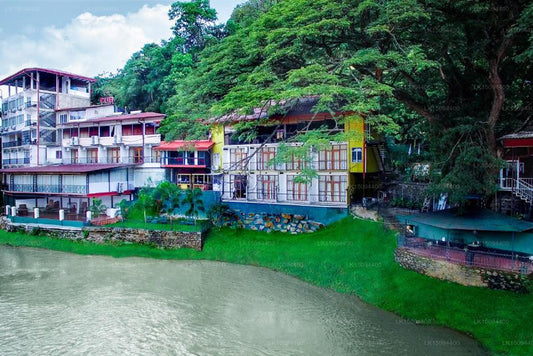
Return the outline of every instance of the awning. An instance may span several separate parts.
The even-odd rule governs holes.
[[[162,142],[159,147],[154,147],[155,150],[172,151],[187,149],[202,151],[209,150],[214,144],[214,142],[209,140],[193,140],[189,141],[181,140],[177,140],[168,142]]]
[[[431,213],[423,213],[398,217],[400,221],[407,223],[417,223],[449,230],[482,231],[505,232],[523,232],[533,229],[533,223],[521,220],[485,209],[481,210],[470,211],[460,215],[453,209]]]

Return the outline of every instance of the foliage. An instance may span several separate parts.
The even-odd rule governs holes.
[[[188,204],[189,206],[185,213],[187,216],[191,217],[196,221],[200,212],[202,212],[205,210],[204,205],[202,198],[202,192],[198,187],[193,189],[188,189],[185,194],[184,201],[183,199],[184,204]]]
[[[153,189],[148,187],[143,187],[140,191],[138,195],[137,200],[135,203],[135,207],[141,210],[143,213],[144,222],[147,223],[147,215],[153,213],[157,210],[156,206],[156,202],[154,198]]]
[[[94,217],[96,217],[102,214],[105,214],[107,209],[107,206],[103,204],[101,199],[92,198],[92,203],[90,207],[90,211],[91,211]]]
[[[115,257],[128,257],[133,256],[163,259],[211,260],[265,267],[283,272],[320,287],[359,297],[364,301],[393,312],[416,322],[450,327],[476,338],[494,354],[533,354],[533,345],[528,342],[533,336],[533,328],[528,307],[533,301],[533,294],[519,294],[482,288],[461,286],[457,284],[432,278],[401,268],[394,260],[393,255],[397,240],[395,235],[384,230],[382,224],[347,218],[317,232],[298,236],[281,233],[272,233],[224,228],[220,230],[212,230],[205,242],[203,252],[189,249],[165,250],[134,244],[97,244],[84,241],[72,241],[41,236],[36,237],[20,234],[0,232],[0,244],[45,248],[87,255],[109,255]]]

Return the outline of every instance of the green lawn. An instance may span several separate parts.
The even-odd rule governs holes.
[[[75,242],[38,236],[25,236],[0,232],[0,244],[39,247],[82,254],[99,254],[117,257],[138,256],[165,259],[200,259],[215,260],[266,267],[284,272],[316,285],[344,293],[354,293],[365,301],[423,324],[445,325],[474,336],[495,354],[533,354],[533,296],[459,285],[434,279],[403,269],[394,262],[393,256],[396,240],[394,233],[384,231],[381,224],[347,218],[313,234],[298,235],[227,229],[211,231],[202,252],[187,249],[165,250],[132,244],[98,245],[86,242]]]
[[[153,230],[176,231],[190,232],[201,231],[206,225],[205,221],[198,221],[195,226],[195,223],[184,224],[179,222],[174,222],[173,224],[167,223],[154,223],[146,222],[139,220],[126,220],[126,221],[105,225],[107,227],[118,227],[127,228],[142,229]]]

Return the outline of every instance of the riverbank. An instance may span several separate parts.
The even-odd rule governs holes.
[[[210,233],[201,252],[187,249],[175,250],[163,250],[133,244],[99,245],[82,241],[76,242],[39,236],[28,236],[0,232],[0,244],[44,248],[87,255],[92,254],[120,257],[134,256],[165,259],[205,259],[260,266],[284,272],[313,284],[339,292],[356,294],[363,300],[384,309],[395,312],[420,324],[444,325],[471,335],[482,342],[488,349],[497,354],[533,354],[533,327],[531,323],[533,294],[521,294],[463,286],[449,282],[433,279],[402,268],[394,262],[395,234],[383,231],[382,224],[347,218],[313,234],[297,235],[226,229]],[[439,345],[435,345],[435,353],[439,353]]]

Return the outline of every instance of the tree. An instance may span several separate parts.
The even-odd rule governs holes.
[[[210,7],[209,0],[193,0],[189,2],[183,2],[179,1],[172,4],[168,14],[170,19],[176,21],[172,29],[175,36],[183,40],[180,47],[183,53],[193,53],[193,55],[204,48],[210,39],[217,39],[223,37],[223,32],[222,27],[216,25],[217,16],[216,11]]]
[[[136,204],[136,206],[142,210],[143,212],[144,221],[146,224],[147,220],[147,211],[149,211],[153,209],[155,201],[153,195],[153,190],[147,187],[145,187],[140,190]]]
[[[193,189],[188,189],[185,194],[184,203],[189,205],[189,207],[185,213],[186,215],[193,218],[196,226],[196,224],[199,213],[204,211],[204,204],[202,198],[202,191],[198,188]]]
[[[275,5],[248,25],[201,53],[197,67],[176,87],[176,95],[170,99],[177,114],[170,118],[179,121],[189,113],[194,119],[233,113],[245,114],[256,106],[270,112],[279,109],[265,104],[273,101],[278,103],[313,95],[321,97],[313,111],[355,112],[364,116],[366,123],[383,135],[411,134],[410,124],[423,129],[415,135],[430,137],[435,188],[449,193],[452,201],[461,202],[471,193],[489,196],[494,191],[498,163],[495,137],[523,124],[532,114],[526,107],[533,97],[531,67],[522,64],[533,52],[528,32],[532,5],[527,1],[452,2],[404,0],[371,1],[285,0]],[[515,110],[505,110],[505,103],[512,104]],[[249,131],[253,131],[252,124],[246,124]]]
[[[92,203],[90,209],[90,210],[95,217],[96,217],[102,214],[105,214],[107,210],[107,206],[103,204],[101,199],[92,198]]]

